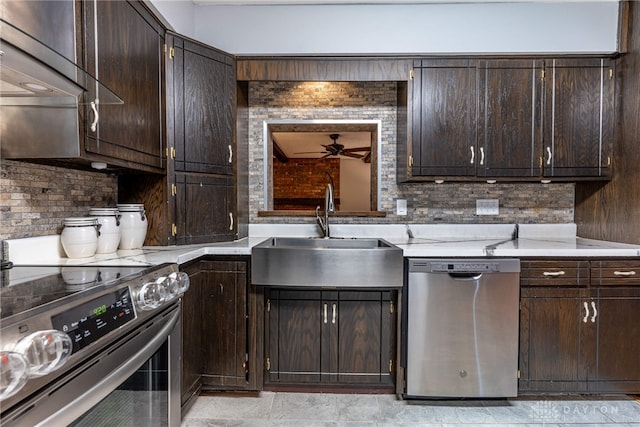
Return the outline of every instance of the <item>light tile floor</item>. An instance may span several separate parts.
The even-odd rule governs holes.
[[[640,402],[625,396],[601,396],[597,398],[585,396],[520,397],[516,399],[500,400],[432,401],[398,401],[394,395],[338,394],[263,392],[258,396],[200,396],[183,418],[182,427],[224,426],[229,427],[272,427],[276,426],[331,427],[439,426],[443,427],[464,426],[545,426],[554,427],[633,426],[640,427]]]

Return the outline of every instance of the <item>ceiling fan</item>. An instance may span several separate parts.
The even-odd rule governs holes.
[[[321,144],[326,150],[319,152],[309,152],[295,153],[298,154],[308,154],[315,153],[326,154],[320,158],[326,158],[332,156],[340,156],[340,155],[354,158],[359,159],[364,159],[367,157],[367,153],[371,151],[371,147],[369,146],[349,148],[345,148],[343,144],[339,144],[337,141],[340,135],[338,134],[330,134],[329,136],[333,142],[327,145]],[[358,153],[362,151],[362,154]]]

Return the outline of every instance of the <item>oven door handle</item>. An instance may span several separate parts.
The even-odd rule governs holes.
[[[119,366],[74,399],[66,404],[41,422],[35,425],[39,426],[67,425],[76,420],[96,405],[138,370],[150,357],[154,355],[161,346],[167,339],[180,318],[180,310],[179,308],[165,319],[166,322],[154,337],[150,340],[137,352]]]

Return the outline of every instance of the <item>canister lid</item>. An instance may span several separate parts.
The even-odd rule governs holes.
[[[78,227],[83,226],[93,226],[98,224],[98,219],[95,217],[70,217],[64,219],[64,226],[74,226]]]
[[[119,212],[118,208],[90,208],[89,215],[94,216],[116,216],[120,213]]]
[[[120,212],[139,212],[144,211],[144,204],[117,204],[117,207]]]

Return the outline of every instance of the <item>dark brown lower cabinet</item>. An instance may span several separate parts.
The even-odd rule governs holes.
[[[596,321],[593,327],[597,327],[597,342],[595,350],[595,357],[589,380],[589,392],[634,393],[640,393],[640,286],[619,287],[601,286],[597,288]]]
[[[520,333],[520,371],[519,392],[636,393],[640,393],[640,292],[640,265],[638,261],[591,260],[587,261],[539,262],[523,263],[522,275]],[[589,275],[585,274],[585,262],[590,266]]]
[[[582,353],[585,345],[586,333],[590,331],[583,327],[583,303],[589,301],[586,288],[556,288],[533,287],[521,289],[520,344],[520,371],[519,390],[535,392],[586,392],[587,368],[585,357]]]
[[[248,381],[248,349],[247,342],[248,304],[247,293],[248,289],[247,272],[247,263],[240,261],[200,261],[200,267],[205,283],[202,293],[202,348],[203,356],[202,379],[203,387],[240,388],[244,387]]]
[[[259,366],[255,361],[258,335],[254,330],[256,326],[249,322],[250,313],[257,308],[256,295],[250,291],[249,280],[249,257],[221,257],[217,256],[199,260],[182,268],[190,275],[191,286],[183,298],[183,316],[182,320],[183,340],[182,365],[182,400],[183,406],[201,390],[257,390],[261,388],[260,374],[262,370],[253,371],[249,369],[251,365]]]
[[[202,350],[202,321],[202,291],[205,286],[204,280],[205,276],[201,273],[200,265],[197,261],[181,269],[189,275],[190,281],[190,287],[182,297],[182,340],[181,363],[181,403],[183,407],[193,402],[193,398],[199,394],[202,386]]]
[[[397,296],[395,291],[336,291],[269,289],[266,298],[265,325],[266,361],[265,386],[274,385],[315,384],[330,385],[368,385],[373,388],[394,386],[395,368],[396,316],[394,307]]]

